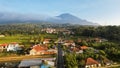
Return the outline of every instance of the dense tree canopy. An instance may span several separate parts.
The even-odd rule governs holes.
[[[83,36],[92,37],[100,37],[105,38],[109,40],[116,41],[120,41],[120,26],[101,26],[97,27],[78,27],[73,29],[73,30],[75,33],[75,35]]]

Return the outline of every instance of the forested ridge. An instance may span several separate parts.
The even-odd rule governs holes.
[[[9,35],[18,34],[34,34],[41,33],[41,29],[46,28],[64,28],[68,29],[73,32],[74,32],[75,37],[76,36],[80,36],[93,37],[99,37],[107,39],[113,41],[120,41],[120,26],[101,26],[97,27],[91,26],[80,26],[76,25],[64,24],[10,24],[12,25],[8,24],[10,25],[0,25],[0,34],[5,34]]]
[[[92,27],[85,27],[81,26],[83,27],[78,27],[73,29],[73,30],[75,33],[75,35],[81,36],[94,37],[98,37],[105,38],[112,41],[120,41],[120,26],[106,26]]]

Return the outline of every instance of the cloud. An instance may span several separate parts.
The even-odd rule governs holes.
[[[18,13],[4,12],[0,12],[0,20],[20,20],[24,21],[31,20],[45,20],[51,17],[49,17],[49,16],[37,14],[22,14]]]

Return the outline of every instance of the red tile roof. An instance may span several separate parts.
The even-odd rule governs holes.
[[[37,51],[40,51],[47,50],[49,49],[45,46],[40,45],[36,45],[32,47],[34,48],[33,49]]]
[[[83,50],[88,49],[88,47],[84,45],[85,46],[81,46],[79,47]]]
[[[51,39],[44,39],[44,41],[42,42],[49,43]]]
[[[86,65],[98,64],[99,64],[97,61],[92,58],[87,58]]]
[[[6,44],[0,44],[0,46],[8,46],[8,44],[4,43]],[[13,45],[17,44],[17,42],[13,42],[9,44],[15,44]]]
[[[10,44],[19,44],[17,42],[13,42]]]
[[[47,40],[42,41],[45,43],[49,43],[49,41]]]
[[[79,49],[75,47],[71,49],[73,50],[71,51],[79,51]]]
[[[79,38],[77,42],[82,42],[81,38],[80,40]]]
[[[8,44],[0,44],[0,46],[8,46]]]

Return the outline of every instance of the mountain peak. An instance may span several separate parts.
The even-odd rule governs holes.
[[[75,19],[79,19],[79,18],[69,13],[65,13],[63,14],[62,14],[58,16],[56,17],[58,17],[65,20],[70,20],[73,19],[71,20]]]
[[[59,16],[64,16],[62,15],[67,16],[74,16],[72,14],[68,13],[64,13]]]
[[[58,16],[56,17],[75,17],[75,16],[69,13],[64,13]]]
[[[62,20],[59,20],[59,22],[66,23],[76,24],[85,25],[97,25],[97,24],[90,22],[86,20],[84,20],[80,18],[69,13],[64,13],[62,14],[58,16],[56,16]]]

